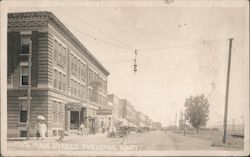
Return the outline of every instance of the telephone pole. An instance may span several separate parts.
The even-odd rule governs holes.
[[[175,131],[177,127],[177,114],[176,112],[175,119]]]
[[[230,38],[229,41],[229,49],[228,62],[227,77],[226,88],[225,103],[224,118],[224,122],[223,127],[224,125],[223,130],[224,128],[223,139],[223,143],[227,142],[226,141],[226,136],[227,122],[227,118],[228,106],[228,102],[229,88],[230,74],[231,62],[231,58],[232,44],[233,38]]]
[[[233,135],[235,132],[235,120],[237,119],[233,118],[232,121],[232,129]]]
[[[27,140],[29,140],[30,134],[30,114],[31,116],[30,112],[30,108],[31,104],[30,106],[31,102],[30,104],[31,98],[31,86],[32,88],[31,81],[31,75],[32,59],[32,40],[30,40],[29,47],[28,65],[28,85],[27,98],[28,96],[27,101],[28,101],[27,104]]]

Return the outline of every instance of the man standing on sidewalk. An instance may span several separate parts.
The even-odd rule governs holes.
[[[80,128],[80,130],[83,137],[84,131],[84,126],[85,128],[83,121],[81,121]]]

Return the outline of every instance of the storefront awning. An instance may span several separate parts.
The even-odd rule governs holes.
[[[82,103],[78,102],[71,102],[66,104],[66,108],[67,110],[76,111],[81,111],[83,107],[86,107],[86,105]]]
[[[112,110],[110,109],[99,109],[101,110],[97,110],[97,115],[112,115]]]

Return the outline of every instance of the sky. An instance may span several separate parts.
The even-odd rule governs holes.
[[[183,1],[174,1],[168,4],[163,1],[139,3],[130,1],[110,4],[100,1],[94,1],[97,3],[74,3],[70,1],[63,1],[59,3],[33,3],[26,1],[26,4],[10,3],[8,8],[8,12],[32,11],[50,11],[58,17],[61,21],[81,42],[104,66],[111,73],[108,77],[108,93],[117,95],[120,98],[126,99],[132,103],[136,109],[151,117],[153,121],[158,121],[166,126],[174,123],[175,116],[179,117],[180,111],[184,111],[184,105],[185,99],[192,95],[194,96],[203,94],[208,98],[210,105],[210,118],[208,122],[208,126],[222,124],[224,114],[226,78],[229,46],[229,38],[233,38],[231,69],[229,98],[228,119],[229,124],[234,117],[237,124],[242,124],[243,118],[242,116],[246,116],[249,110],[249,100],[248,96],[249,80],[249,58],[247,48],[247,22],[246,11],[244,7],[229,7],[224,4],[218,6],[215,1],[196,6],[194,2],[187,4]],[[138,71],[134,74],[133,67],[135,55],[135,50],[137,50],[137,59]]]

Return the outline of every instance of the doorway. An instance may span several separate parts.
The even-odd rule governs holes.
[[[73,130],[78,130],[79,129],[80,121],[80,112],[78,111],[70,111],[70,129]]]

